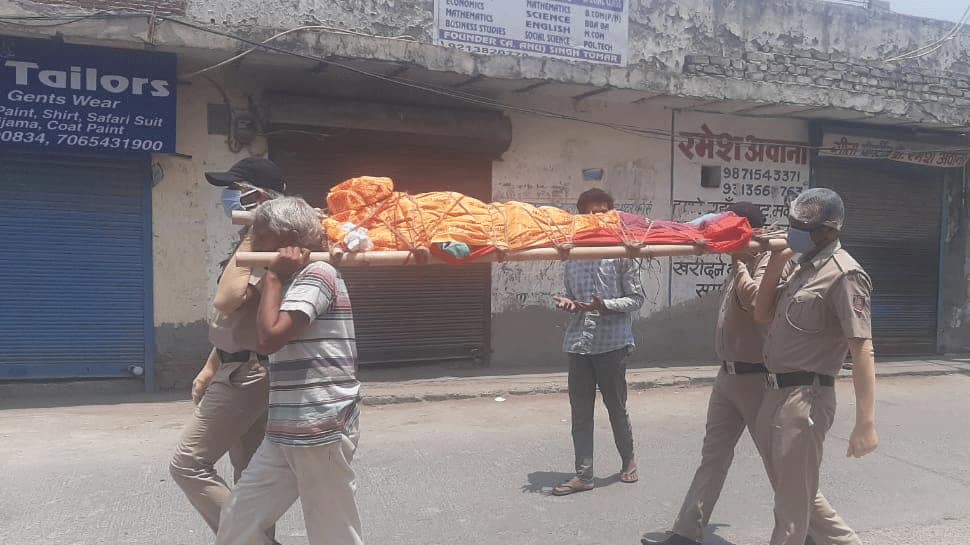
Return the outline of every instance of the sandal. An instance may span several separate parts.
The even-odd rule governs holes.
[[[574,493],[588,491],[594,489],[594,483],[583,481],[575,476],[574,478],[553,488],[552,493],[555,496],[566,496]]]
[[[624,483],[630,484],[638,482],[639,478],[638,469],[637,465],[634,463],[629,467],[622,470],[619,476],[619,480]]]

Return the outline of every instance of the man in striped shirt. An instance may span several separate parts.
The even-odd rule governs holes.
[[[260,353],[269,354],[270,393],[267,434],[222,513],[216,545],[264,545],[267,530],[300,498],[310,545],[361,545],[360,519],[355,499],[355,474],[350,465],[358,440],[359,386],[356,376],[356,346],[350,300],[340,274],[327,263],[309,263],[310,250],[322,247],[323,233],[316,211],[301,199],[286,197],[265,203],[256,209],[253,230],[253,246],[256,251],[280,251],[260,285],[261,295],[258,314]]]

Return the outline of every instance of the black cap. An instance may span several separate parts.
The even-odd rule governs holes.
[[[221,187],[227,187],[235,183],[247,183],[260,188],[273,190],[281,193],[285,191],[286,185],[283,179],[282,170],[273,162],[265,158],[249,157],[239,161],[226,172],[206,172],[205,177],[210,184]]]

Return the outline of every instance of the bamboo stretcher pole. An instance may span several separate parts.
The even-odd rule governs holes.
[[[247,211],[243,211],[233,210],[231,216],[231,221],[233,225],[251,225],[253,222],[253,212]]]
[[[466,263],[482,263],[512,261],[535,261],[590,260],[631,257],[636,258],[650,258],[713,254],[702,246],[686,245],[649,245],[633,250],[620,246],[596,247],[575,247],[565,255],[554,248],[542,248],[502,253],[497,251]],[[328,252],[313,252],[310,257],[311,262],[325,261],[345,267],[374,267],[393,266],[449,264],[433,256],[419,263],[410,251],[381,251],[379,252],[343,253],[334,261]],[[274,252],[238,252],[236,256],[238,265],[245,267],[267,267],[278,254]],[[786,239],[773,239],[765,241],[752,241],[749,245],[749,249],[758,252],[783,249],[788,246]]]

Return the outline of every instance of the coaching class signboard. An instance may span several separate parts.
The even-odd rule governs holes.
[[[139,154],[150,153],[174,153],[176,145],[176,58],[175,54],[65,44],[58,41],[0,37],[0,147],[77,153],[84,152]]]
[[[540,56],[621,66],[628,64],[628,28],[629,0],[435,0],[435,44],[481,54],[503,54],[521,56]]]

